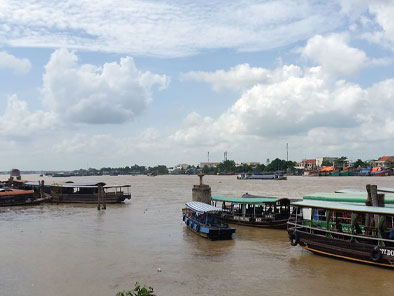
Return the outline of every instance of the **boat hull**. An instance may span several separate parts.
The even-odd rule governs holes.
[[[59,203],[76,203],[93,204],[97,204],[98,202],[98,198],[97,194],[63,194],[59,195],[54,195],[50,202]],[[127,199],[131,199],[131,195],[123,194],[108,194],[107,192],[105,199],[105,203],[110,204],[117,203],[121,203],[125,201]]]
[[[232,239],[232,235],[235,231],[235,228],[231,227],[208,226],[209,225],[202,224],[184,215],[183,219],[188,229],[201,236],[207,238],[211,240],[228,240]]]
[[[239,216],[227,216],[223,218],[222,219],[222,220],[228,223],[249,226],[267,228],[285,229],[287,228],[287,224],[288,218],[278,220],[274,220],[263,218],[254,218]]]
[[[327,237],[325,235],[308,233],[297,231],[297,241],[301,247],[314,253],[341,259],[374,265],[383,267],[394,268],[394,245],[389,245],[382,247],[378,247],[375,245],[361,242],[352,242],[348,239],[344,239]],[[289,238],[292,238],[292,232],[289,232]],[[379,249],[380,256],[377,253],[377,248]]]

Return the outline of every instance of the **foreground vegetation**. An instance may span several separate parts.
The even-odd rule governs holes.
[[[154,292],[152,287],[141,286],[137,281],[135,284],[135,288],[132,290],[119,292],[115,295],[118,296],[155,296]]]

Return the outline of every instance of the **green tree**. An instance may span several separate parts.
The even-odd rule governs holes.
[[[235,162],[232,160],[225,160],[217,166],[218,171],[221,172],[234,172],[235,170]]]
[[[366,168],[368,166],[366,162],[364,162],[360,159],[357,159],[357,160],[353,165],[354,168]]]

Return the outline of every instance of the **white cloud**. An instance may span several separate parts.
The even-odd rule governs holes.
[[[229,147],[245,160],[249,154],[258,155],[259,151],[264,151],[264,155],[279,155],[276,147],[290,141],[293,151],[293,158],[302,158],[308,155],[312,157],[317,153],[331,155],[345,152],[359,157],[367,151],[374,154],[389,148],[394,132],[394,79],[387,79],[365,89],[358,85],[341,80],[335,80],[325,74],[322,66],[303,70],[299,69],[303,75],[284,76],[282,80],[275,81],[269,84],[257,84],[244,92],[237,102],[216,119],[207,117],[194,113],[188,115],[183,126],[172,135],[171,139],[193,150],[193,147],[204,147],[210,151],[211,147],[225,149]],[[376,150],[377,141],[383,145]]]
[[[44,103],[53,112],[57,114],[64,120],[75,123],[88,123],[92,124],[109,123],[119,123],[131,120],[143,112],[152,99],[151,88],[157,84],[161,89],[166,88],[169,82],[169,78],[165,76],[139,71],[136,67],[131,57],[121,58],[120,63],[106,63],[101,67],[87,64],[79,65],[76,54],[65,49],[59,49],[54,52],[45,68],[42,91],[44,98]]]
[[[300,68],[293,65],[287,66],[286,65],[273,71],[264,68],[252,67],[248,64],[241,64],[231,68],[227,71],[222,70],[218,70],[214,72],[192,71],[181,75],[181,79],[189,79],[210,84],[213,90],[218,91],[229,89],[239,91],[243,91],[257,84],[268,84],[282,80],[286,77],[293,76],[297,76],[302,74]]]
[[[6,110],[0,117],[0,136],[3,136],[13,138],[20,138],[29,137],[37,134],[43,131],[53,129],[57,127],[57,118],[55,114],[48,112],[41,111],[31,112],[28,110],[28,106],[26,102],[18,99],[16,95],[13,95],[8,98]]]
[[[173,56],[184,56],[196,53],[204,49],[229,48],[244,51],[264,50],[290,44],[300,40],[304,40],[316,34],[321,34],[339,27],[344,23],[344,17],[338,14],[338,3],[319,3],[300,1],[280,0],[264,2],[258,1],[211,1],[207,2],[185,1],[134,1],[120,0],[91,2],[91,1],[68,0],[59,2],[47,0],[40,1],[30,0],[15,1],[11,0],[3,0],[0,5],[0,44],[7,46],[24,47],[46,47],[55,48],[64,47],[78,49],[124,53],[135,55]]]
[[[0,69],[5,68],[13,70],[15,73],[20,74],[25,74],[29,72],[31,68],[31,64],[29,60],[24,58],[20,59],[4,51],[0,51]]]
[[[325,36],[317,35],[310,39],[308,41],[305,47],[300,50],[302,56],[313,61],[324,68],[325,71],[336,74],[343,74],[347,75],[359,72],[362,67],[367,65],[368,59],[365,53],[359,49],[348,46],[348,36],[345,34],[332,34]]]

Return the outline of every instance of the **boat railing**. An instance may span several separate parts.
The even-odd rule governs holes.
[[[356,238],[380,242],[385,242],[394,243],[394,239],[388,239],[370,236],[346,233],[347,232],[334,231],[305,224],[301,224],[296,222],[289,221],[287,222],[288,226],[288,231],[289,230],[295,232],[307,233],[308,234],[312,233],[312,230],[322,232],[326,234],[330,234],[339,235],[343,237]],[[292,226],[294,227],[289,227],[289,225]],[[304,230],[309,230],[309,233],[308,231]],[[319,234],[314,234],[317,235]]]

